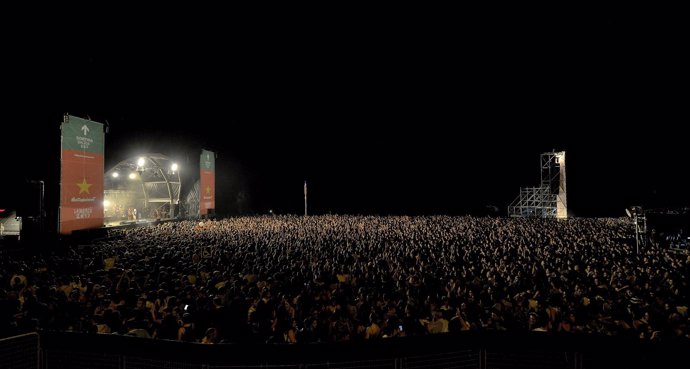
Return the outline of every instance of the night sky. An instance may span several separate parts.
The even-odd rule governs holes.
[[[183,169],[195,167],[201,148],[217,151],[217,212],[228,214],[303,213],[303,180],[309,181],[310,213],[387,214],[484,214],[495,205],[505,215],[505,208],[517,195],[520,187],[538,185],[540,152],[566,150],[569,211],[574,216],[622,216],[627,205],[652,207],[690,205],[687,183],[688,136],[680,133],[688,123],[687,39],[681,22],[640,10],[631,15],[618,9],[601,9],[583,14],[501,10],[462,13],[457,9],[390,9],[383,10],[265,9],[249,13],[216,9],[77,9],[6,16],[2,67],[3,116],[0,134],[4,155],[0,207],[21,207],[17,189],[25,179],[45,179],[49,200],[57,197],[60,122],[64,113],[108,123],[111,131],[106,136],[106,170],[121,160],[145,152],[160,152],[177,160]]]

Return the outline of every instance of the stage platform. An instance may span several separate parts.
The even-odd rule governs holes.
[[[121,220],[107,221],[104,223],[104,227],[107,228],[127,226],[135,226],[157,224],[155,223],[166,222],[176,220],[175,218],[164,218],[162,219],[148,219],[126,220]]]

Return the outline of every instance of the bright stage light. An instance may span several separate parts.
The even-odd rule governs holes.
[[[175,172],[178,170],[178,164],[176,163],[172,163],[171,168],[172,171]]]
[[[129,178],[133,180],[134,179],[136,179],[136,174],[133,172],[129,174]]]
[[[113,172],[112,175],[113,178],[117,178],[119,177],[119,173],[117,172]]]
[[[106,208],[110,206],[110,201],[106,200],[104,200],[103,203],[104,208]]]
[[[145,165],[145,159],[144,157],[140,157],[137,162],[137,166],[142,167]]]

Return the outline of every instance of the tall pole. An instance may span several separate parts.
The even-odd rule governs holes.
[[[308,215],[307,210],[307,182],[305,179],[304,184],[304,215],[306,216]]]
[[[31,216],[35,221],[40,235],[43,235],[44,230],[45,206],[45,184],[43,180],[28,180],[28,183],[31,183],[33,185],[38,185],[38,213]],[[32,191],[34,188],[32,185]]]
[[[40,189],[39,208],[39,231],[41,234],[41,236],[44,232],[45,212],[45,184],[43,180],[39,180]]]
[[[640,232],[638,220],[638,216],[637,211],[634,215],[635,229],[636,249],[636,255],[640,256],[639,255]]]

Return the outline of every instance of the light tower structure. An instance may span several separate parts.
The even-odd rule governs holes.
[[[566,165],[565,151],[557,152],[553,151],[540,154],[541,181],[539,187],[524,187],[520,189],[520,193],[508,208],[508,215],[512,217],[533,217],[567,219]]]
[[[635,227],[636,255],[638,254],[641,247],[646,249],[647,243],[647,225],[646,216],[645,212],[641,206],[633,206],[625,210],[628,217],[632,219]]]

